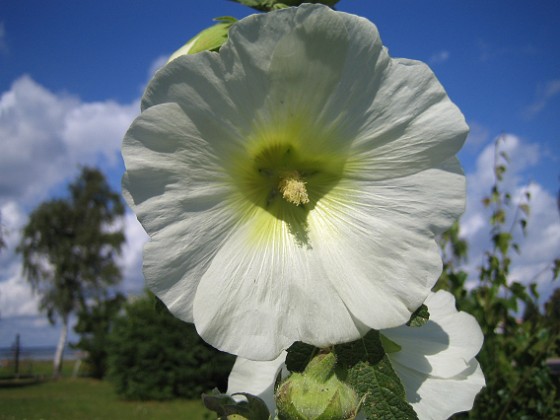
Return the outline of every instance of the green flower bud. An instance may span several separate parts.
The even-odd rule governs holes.
[[[168,62],[182,55],[193,54],[203,51],[217,51],[228,38],[228,32],[230,28],[237,20],[233,17],[225,16],[214,19],[220,23],[218,23],[204,30],[198,34],[170,56]]]
[[[338,419],[347,420],[354,419],[358,411],[359,401],[358,397],[352,388],[340,379],[336,365],[336,359],[333,353],[317,355],[308,365],[303,373],[294,373],[279,386],[276,392],[276,402],[279,420],[321,420]]]

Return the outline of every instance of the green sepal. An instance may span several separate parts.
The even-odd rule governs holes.
[[[336,367],[337,362],[334,353],[322,353],[316,355],[309,363],[303,373],[297,372],[292,373],[276,390],[277,415],[279,420],[327,420],[334,419],[347,420],[354,419],[358,411],[359,399],[353,388],[342,379],[341,370]]]
[[[428,322],[430,316],[427,305],[422,304],[419,308],[414,311],[406,325],[410,327],[420,327],[424,325]]]
[[[388,358],[387,354],[401,349],[399,345],[383,336],[378,331],[372,330],[362,338],[353,342],[335,345],[333,350],[337,360],[336,369],[338,377],[353,388],[357,395],[361,398],[360,411],[369,419],[390,419],[399,420],[418,419],[411,405],[406,400],[405,391]],[[298,342],[289,347],[286,362],[288,370],[292,372],[303,372],[310,361],[320,350],[308,344]],[[426,310],[419,308],[418,321],[425,322],[429,316]]]
[[[199,33],[174,53],[170,57],[169,62],[179,56],[189,54],[193,54],[204,51],[218,51],[228,38],[229,29],[237,20],[236,18],[229,16],[224,16],[213,19],[219,23],[205,29]]]
[[[207,394],[202,394],[202,399],[204,406],[218,415],[218,419],[223,420],[241,420],[245,419],[250,420],[269,420],[271,416],[269,411],[263,400],[250,394],[244,393],[237,393],[232,395],[243,395],[248,401],[237,402],[227,394],[222,394],[216,389]]]
[[[380,339],[385,353],[395,353],[401,351],[402,347],[398,344],[391,340],[381,333],[380,334]]]

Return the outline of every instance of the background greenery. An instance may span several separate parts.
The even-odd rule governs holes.
[[[50,381],[23,387],[9,387],[0,386],[0,420],[19,420],[23,419],[34,420],[42,419],[47,420],[77,420],[138,419],[163,420],[175,419],[198,420],[212,418],[199,399],[192,401],[180,399],[164,402],[149,401],[141,402],[124,401],[117,396],[112,385],[108,382],[85,378],[71,379],[67,377],[56,381]],[[47,369],[53,369],[49,361]]]
[[[147,296],[136,299],[125,305],[124,313],[116,318],[108,340],[108,356],[109,378],[115,384],[117,393],[126,399],[153,400],[171,399],[175,397],[192,398],[199,398],[202,393],[217,387],[224,392],[227,386],[227,378],[235,360],[234,356],[219,351],[204,342],[197,333],[193,325],[181,321],[171,315],[165,307],[150,292]]]
[[[477,397],[473,408],[469,413],[455,416],[479,419],[560,419],[560,382],[558,376],[553,375],[546,361],[559,355],[560,343],[560,289],[556,288],[549,301],[542,305],[535,280],[539,273],[533,273],[533,278],[512,278],[510,271],[512,262],[522,251],[522,244],[514,239],[518,230],[524,236],[529,228],[530,204],[531,195],[527,192],[522,200],[514,202],[509,192],[503,189],[503,179],[508,167],[509,157],[501,148],[501,138],[496,141],[494,168],[495,181],[483,203],[489,209],[492,246],[485,254],[485,260],[478,270],[478,283],[471,288],[467,288],[467,274],[460,267],[467,254],[468,244],[459,237],[459,224],[455,224],[441,239],[444,261],[444,270],[436,288],[450,291],[456,296],[458,308],[475,316],[484,334],[484,344],[477,358],[485,375],[487,385]],[[560,258],[556,258],[546,269],[551,282],[557,282],[560,268]]]

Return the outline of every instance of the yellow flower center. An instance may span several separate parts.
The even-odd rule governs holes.
[[[309,120],[302,117],[276,121],[265,126],[257,127],[245,140],[245,147],[225,156],[225,160],[231,181],[235,183],[236,193],[231,195],[231,204],[238,209],[240,217],[251,222],[253,229],[251,234],[256,243],[268,242],[273,243],[288,234],[292,235],[298,244],[309,247],[309,218],[320,206],[324,215],[325,203],[319,204],[341,180],[347,157],[345,148],[349,143],[338,141],[335,130],[324,131],[324,126],[309,125]]]
[[[292,171],[281,177],[278,186],[279,190],[282,194],[283,198],[288,202],[298,206],[302,204],[306,204],[310,202],[308,195],[305,185],[306,183],[301,177],[297,171]]]

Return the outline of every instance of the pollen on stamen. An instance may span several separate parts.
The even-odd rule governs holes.
[[[309,199],[306,187],[306,182],[302,180],[298,172],[293,171],[289,173],[282,177],[279,183],[278,187],[284,199],[289,202],[297,206],[308,203]]]

